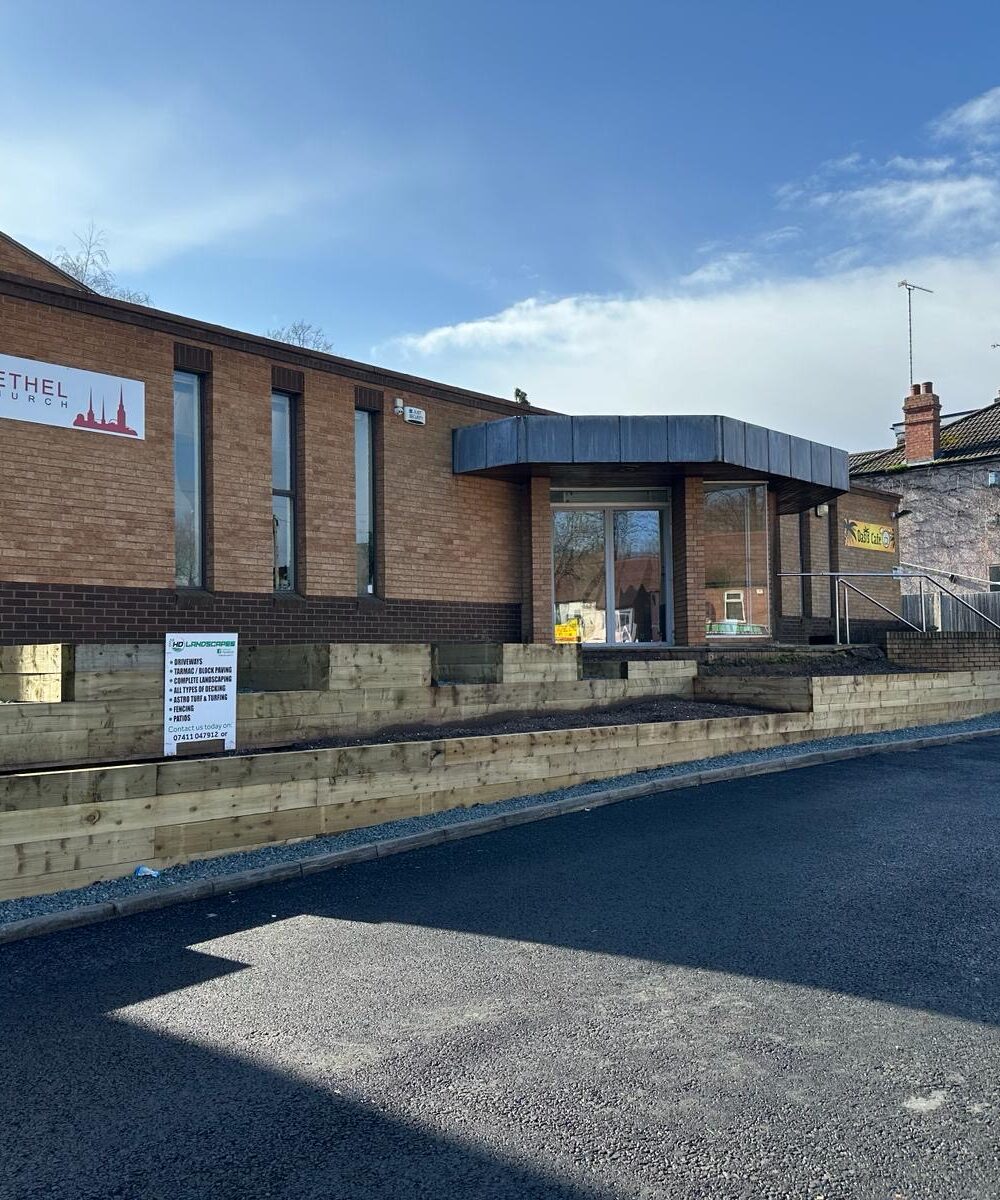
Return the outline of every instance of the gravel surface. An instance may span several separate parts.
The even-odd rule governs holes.
[[[982,1200],[1000,1196],[1000,807],[1000,740],[986,737],[971,743],[831,763],[796,772],[721,783],[617,805],[0,948],[0,1193],[8,1200],[690,1200]]]
[[[951,732],[1000,729],[1000,713],[963,721],[880,733],[828,738],[680,763],[612,779],[606,779],[501,802],[413,817],[292,844],[271,846],[198,861],[164,870],[159,877],[127,877],[51,894],[0,901],[0,924],[90,904],[105,902],[210,877],[221,877],[229,872],[306,859],[311,856],[460,823],[487,815],[497,815],[572,796],[583,796],[615,786],[627,786],[694,773],[709,768],[795,758],[802,754],[848,746],[889,744],[919,735],[931,736]]]

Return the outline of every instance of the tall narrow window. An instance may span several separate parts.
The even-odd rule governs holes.
[[[766,637],[770,630],[770,577],[767,522],[767,486],[738,483],[706,482],[704,488],[705,615],[707,636],[740,637]]]
[[[355,410],[355,471],[356,493],[356,543],[358,595],[370,595],[375,593],[376,569],[374,464],[374,416],[370,411]]]
[[[204,584],[203,518],[204,514],[202,389],[199,375],[179,371],[174,373],[173,436],[175,510],[175,585],[180,588],[201,588]]]
[[[292,396],[274,391],[271,400],[272,424],[272,515],[273,537],[273,585],[276,592],[293,591],[295,586],[295,489],[294,448],[295,402]]]

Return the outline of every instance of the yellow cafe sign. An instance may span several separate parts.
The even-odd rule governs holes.
[[[578,618],[574,618],[569,621],[564,623],[555,624],[555,641],[558,643],[579,642],[581,634],[580,623]]]
[[[844,546],[874,551],[893,553],[896,548],[895,531],[890,527],[872,523],[861,522],[850,519],[844,519]]]

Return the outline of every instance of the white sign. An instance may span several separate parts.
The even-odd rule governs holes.
[[[0,354],[0,418],[4,418],[144,440],[144,383],[140,381]]]
[[[238,634],[195,633],[191,634],[167,634],[165,646],[164,726],[164,755],[175,755],[179,743],[224,739],[226,749],[236,749],[236,706]]]

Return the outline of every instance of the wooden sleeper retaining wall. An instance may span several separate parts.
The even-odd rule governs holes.
[[[330,736],[369,736],[388,726],[456,722],[522,711],[573,711],[659,696],[691,696],[696,666],[690,660],[630,665],[630,678],[611,680],[580,680],[577,647],[502,647],[497,659],[506,678],[498,683],[433,685],[430,645],[359,645],[248,648],[241,652],[240,683],[262,690],[242,691],[237,698],[237,742],[242,749],[286,746]],[[78,647],[74,702],[0,704],[0,770],[154,758],[162,754],[163,650],[160,646]],[[274,690],[293,681],[322,682],[315,689]]]
[[[78,887],[101,878],[130,873],[139,862],[160,867],[240,849],[307,838],[461,806],[493,802],[688,761],[829,736],[918,725],[1000,710],[1000,672],[962,672],[938,674],[817,678],[811,679],[811,711],[388,744],[0,775],[0,898]]]

